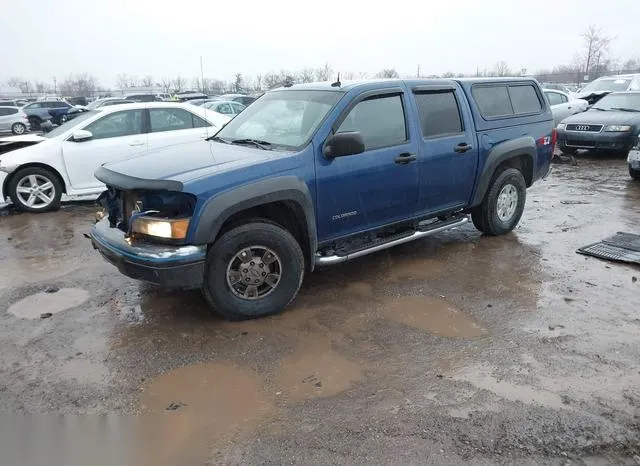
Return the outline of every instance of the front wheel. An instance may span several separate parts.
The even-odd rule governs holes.
[[[630,174],[631,178],[637,181],[640,181],[640,170],[632,168],[630,164],[628,167],[629,171],[629,176]]]
[[[47,212],[59,208],[62,191],[62,184],[57,176],[48,169],[37,167],[27,167],[16,172],[11,178],[9,185],[9,194],[11,199],[18,209],[29,212]]]
[[[266,316],[280,312],[295,298],[301,285],[304,274],[304,256],[296,239],[285,229],[268,221],[258,220],[234,228],[222,235],[211,247],[207,256],[203,286],[203,294],[211,306],[224,317],[230,320],[242,320]]]
[[[513,168],[509,168],[495,174],[481,204],[472,209],[472,220],[477,229],[488,235],[495,236],[504,234],[513,230],[520,220],[524,209],[526,198],[526,183],[520,170]]]

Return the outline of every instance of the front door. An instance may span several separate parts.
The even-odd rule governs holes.
[[[414,99],[420,123],[419,162],[420,177],[419,192],[419,207],[421,214],[426,214],[446,211],[468,205],[474,185],[478,156],[478,149],[474,129],[469,110],[460,88],[456,85],[440,87],[417,87],[413,89]]]
[[[205,139],[208,135],[212,135],[215,131],[210,128],[206,128],[209,124],[204,120],[198,116],[184,109],[175,107],[170,107],[162,108],[154,107],[148,109],[150,128],[148,136],[149,151],[172,145],[197,141]]]
[[[147,145],[146,140],[147,135],[143,134],[142,115],[145,110],[138,109],[134,110],[125,110],[107,114],[101,118],[92,122],[82,129],[89,131],[93,134],[92,139],[76,142],[69,138],[63,142],[63,155],[68,175],[74,191],[99,191],[103,185],[93,176],[96,169],[106,163],[119,161],[146,154]]]
[[[331,239],[394,222],[413,216],[417,210],[418,184],[417,142],[407,127],[405,109],[407,105],[404,93],[400,88],[364,94],[347,110],[335,132],[357,131],[362,135],[366,148],[364,153],[327,160],[321,156],[317,156],[316,179],[317,187],[318,233],[320,241]]]

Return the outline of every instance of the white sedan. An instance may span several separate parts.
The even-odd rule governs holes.
[[[171,145],[203,140],[217,132],[230,118],[195,106],[168,102],[157,102],[109,106],[85,112],[43,136],[29,135],[0,138],[0,205],[10,200],[21,210],[32,212],[43,212],[53,210],[59,207],[61,200],[90,199],[97,197],[105,188],[94,176],[95,170],[103,164],[145,155],[152,150]]]
[[[589,104],[586,100],[578,99],[571,99],[568,94],[558,90],[552,89],[543,89],[544,93],[550,103],[555,125],[556,126],[564,119],[574,114],[583,112],[587,110]]]

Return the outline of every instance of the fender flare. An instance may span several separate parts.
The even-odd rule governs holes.
[[[192,244],[210,244],[215,240],[224,222],[236,213],[261,205],[279,201],[288,201],[296,203],[304,214],[308,236],[310,264],[312,271],[317,245],[317,233],[314,208],[311,194],[305,182],[294,176],[279,176],[238,187],[220,194],[207,201],[200,211],[198,223],[192,237]]]
[[[481,174],[479,178],[476,191],[470,207],[474,207],[481,204],[488,189],[492,178],[497,168],[507,160],[522,156],[527,157],[530,161],[532,170],[535,172],[537,165],[537,147],[535,139],[530,136],[524,136],[513,139],[497,144],[492,148],[487,157]],[[533,172],[531,178],[533,181]]]

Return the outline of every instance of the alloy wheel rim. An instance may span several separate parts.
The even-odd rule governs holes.
[[[243,249],[236,253],[229,262],[226,271],[226,280],[229,287],[234,294],[242,299],[251,300],[261,299],[272,293],[280,282],[283,269],[281,258],[272,250],[264,246],[254,245]]]
[[[508,222],[514,215],[516,211],[518,203],[518,193],[516,188],[511,184],[506,184],[501,190],[498,196],[497,203],[497,214],[499,219],[504,222]]]
[[[20,202],[29,207],[35,209],[42,209],[48,207],[54,200],[56,192],[53,182],[45,176],[37,174],[32,174],[24,177],[19,180],[16,187],[16,193],[19,198]]]

